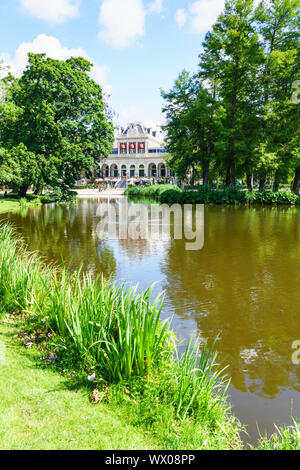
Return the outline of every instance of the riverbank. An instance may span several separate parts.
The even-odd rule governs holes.
[[[170,331],[168,322],[160,322],[161,299],[151,304],[149,300],[150,291],[139,294],[108,284],[101,278],[94,280],[87,276],[70,276],[64,271],[44,266],[38,256],[28,254],[9,226],[2,226],[0,230],[0,303],[3,314],[9,312],[20,320],[22,327],[18,334],[19,338],[26,338],[25,347],[35,348],[51,361],[58,370],[70,373],[75,387],[90,387],[90,394],[94,391],[93,400],[100,405],[107,402],[126,415],[128,424],[139,428],[157,442],[160,449],[237,449],[241,447],[240,434],[242,428],[230,412],[230,408],[225,397],[226,383],[223,370],[218,369],[216,354],[206,345],[199,351],[199,346],[190,344],[182,359],[174,359],[174,337]],[[199,356],[200,362],[198,370],[196,364]]]
[[[237,187],[226,187],[217,189],[205,186],[201,186],[196,190],[187,190],[183,191],[177,187],[169,185],[156,185],[142,188],[137,186],[126,189],[125,195],[139,197],[155,197],[159,202],[169,204],[210,204],[245,205],[300,205],[300,197],[291,192],[285,191],[271,192],[273,191],[251,191],[240,189]]]
[[[67,288],[67,284],[56,284],[55,295],[51,284],[56,274],[51,270],[51,282],[48,282],[47,269],[42,263],[40,266],[46,278],[39,276],[39,258],[33,259],[31,264],[24,265],[18,264],[18,259],[12,252],[6,269],[1,265],[7,278],[0,277],[0,306],[3,312],[2,317],[5,321],[6,312],[10,311],[13,324],[10,337],[15,336],[14,341],[22,343],[29,350],[24,354],[34,352],[41,357],[50,359],[49,364],[42,362],[46,367],[50,366],[77,390],[82,389],[88,399],[93,400],[92,393],[97,390],[95,397],[101,407],[106,403],[114,407],[117,413],[124,414],[129,422],[143,433],[147,431],[153,440],[158,439],[158,448],[165,448],[166,439],[170,448],[178,449],[185,448],[180,446],[190,442],[193,433],[198,432],[193,442],[195,446],[207,443],[209,448],[223,448],[220,443],[215,447],[214,440],[200,439],[196,424],[203,427],[206,421],[201,418],[191,418],[192,422],[182,421],[182,416],[172,416],[172,401],[178,398],[171,380],[175,376],[172,361],[169,374],[161,374],[169,362],[162,361],[159,366],[159,375],[154,373],[154,379],[148,382],[140,373],[128,379],[107,379],[107,367],[97,363],[102,361],[96,359],[97,375],[94,382],[90,382],[87,378],[95,373],[95,359],[89,356],[88,348],[80,354],[74,344],[75,336],[60,334],[58,326],[61,312],[66,314],[66,320],[72,319],[71,323],[61,323],[62,327],[69,325],[77,328],[77,333],[84,332],[84,337],[94,329],[88,329],[86,324],[89,313],[93,311],[94,299],[99,295],[93,289],[81,290],[77,284],[75,295]],[[284,429],[278,432],[273,440],[265,439],[264,448],[300,448],[299,428],[296,424],[293,428]],[[8,254],[16,239],[11,236],[6,248],[0,247],[0,253]],[[96,329],[102,322],[100,312],[98,317],[90,319]],[[115,298],[115,291],[101,290],[106,299],[110,293]],[[22,243],[17,243],[28,264],[30,259],[22,249]],[[129,338],[132,332],[135,339],[134,324],[131,323],[128,330]],[[86,308],[79,303],[80,294],[86,301]],[[225,448],[231,448],[232,440],[224,442]],[[53,325],[44,329],[51,317]],[[185,426],[187,437],[180,435]],[[36,302],[40,294],[45,302]],[[236,422],[238,435],[240,434],[241,426]],[[74,310],[69,300],[74,298]],[[172,387],[168,395],[163,391]],[[165,400],[157,405],[157,398]],[[230,411],[227,406],[227,415],[230,419]],[[66,272],[66,279],[73,279]],[[68,223],[64,218],[63,228]],[[234,448],[239,448],[241,443],[237,443]],[[117,307],[112,313],[119,318],[116,314]],[[175,373],[182,374],[182,368]],[[226,430],[218,418],[218,423]],[[107,381],[109,386],[103,382],[102,386],[103,379]],[[78,316],[74,316],[73,312],[78,312]],[[45,293],[45,286],[50,287]],[[104,307],[101,315],[108,308]],[[81,341],[76,342],[86,347]],[[122,346],[117,344],[117,351]],[[29,374],[36,374],[33,369]],[[242,420],[247,424],[247,417]],[[19,307],[26,304],[26,308]],[[54,357],[54,364],[50,363]],[[217,433],[221,432],[218,426]],[[65,206],[65,211],[70,210]],[[62,273],[59,269],[57,274]]]
[[[24,198],[12,197],[6,197],[5,199],[3,194],[0,194],[0,214],[19,211],[23,209],[27,209],[39,206],[39,205],[51,202],[46,196],[41,196],[37,195],[29,194]]]
[[[87,189],[75,189],[76,194],[79,199],[87,199],[91,198],[92,199],[98,198],[113,197],[120,197],[124,196],[125,191],[126,190],[121,188],[113,189],[113,188],[102,191],[99,191],[98,188],[89,188]]]
[[[0,340],[3,352],[5,346],[5,355],[0,364],[1,381],[2,385],[0,389],[0,450],[113,450],[154,449],[158,448],[157,442],[144,431],[129,424],[126,415],[119,413],[119,409],[107,402],[97,406],[91,402],[89,387],[79,386],[70,374],[63,374],[58,371],[55,365],[40,359],[45,353],[35,347],[24,349],[24,336],[20,336],[21,325],[20,318],[7,315],[0,325]]]

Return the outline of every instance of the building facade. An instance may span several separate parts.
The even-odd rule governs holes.
[[[108,180],[129,179],[146,179],[151,178],[164,179],[170,177],[170,171],[165,161],[166,153],[164,146],[161,132],[157,129],[144,128],[141,123],[130,123],[126,128],[120,129],[115,140],[112,152],[107,159],[103,160],[100,164],[100,173],[103,178]]]

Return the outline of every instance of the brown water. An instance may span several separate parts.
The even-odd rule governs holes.
[[[290,425],[290,417],[300,418],[300,367],[292,363],[292,342],[300,339],[300,209],[295,207],[265,208],[205,207],[204,213],[205,229],[205,240],[203,248],[198,251],[185,251],[185,240],[175,240],[171,238],[163,240],[99,240],[97,233],[99,221],[99,205],[108,201],[85,200],[72,207],[46,206],[19,214],[11,214],[0,217],[9,219],[23,236],[30,250],[37,250],[50,261],[63,262],[72,270],[76,270],[81,264],[86,271],[94,274],[102,272],[116,280],[125,280],[129,285],[138,283],[141,290],[158,281],[154,291],[166,290],[164,317],[174,316],[174,329],[180,339],[186,340],[193,334],[212,339],[219,335],[217,347],[221,357],[229,366],[228,372],[232,378],[230,390],[230,398],[234,412],[244,424],[248,425],[249,441],[254,443],[259,432],[274,431],[273,423]],[[117,204],[123,204],[126,200],[120,200]]]

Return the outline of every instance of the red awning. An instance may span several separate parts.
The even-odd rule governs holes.
[[[139,149],[144,149],[145,148],[145,144],[143,143],[139,143]]]
[[[126,149],[126,144],[121,144],[120,147],[122,149]]]
[[[129,149],[135,149],[135,144],[134,143],[130,143],[129,147],[131,148]]]

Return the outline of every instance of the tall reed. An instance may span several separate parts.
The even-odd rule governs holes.
[[[95,365],[98,371],[110,382],[129,382],[136,377],[141,377],[159,384],[158,395],[162,393],[177,416],[184,419],[194,415],[208,415],[223,404],[226,387],[223,382],[224,370],[217,365],[217,356],[214,350],[214,342],[210,349],[206,343],[201,350],[198,342],[190,341],[184,354],[180,357],[176,351],[174,337],[170,330],[170,321],[161,319],[163,299],[161,294],[151,303],[152,288],[140,293],[134,288],[128,289],[115,283],[108,283],[101,275],[95,279],[80,272],[72,275],[64,268],[45,267],[40,258],[35,254],[28,254],[22,243],[9,225],[2,225],[0,229],[0,303],[2,311],[22,311],[46,320],[49,326],[63,338],[66,343],[74,347],[84,362]]]

